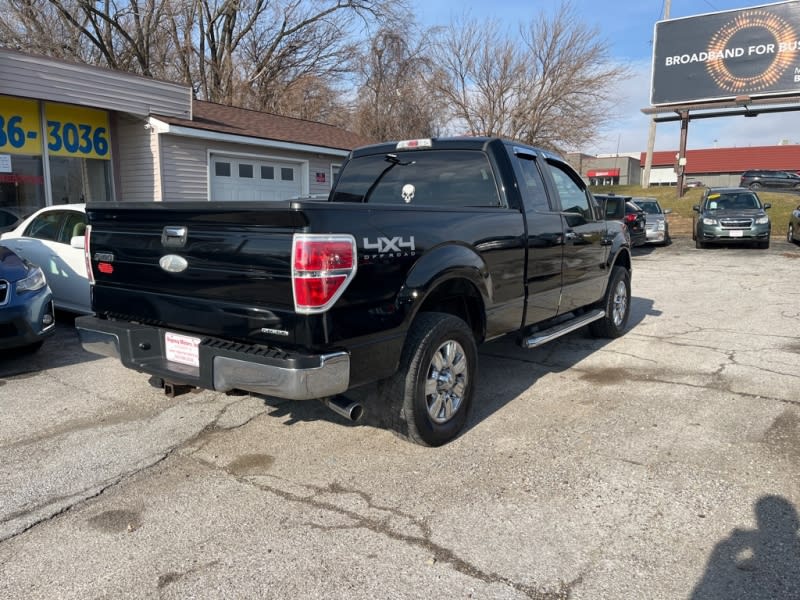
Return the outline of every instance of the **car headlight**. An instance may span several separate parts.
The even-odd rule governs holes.
[[[39,290],[47,285],[46,279],[42,270],[38,267],[34,267],[26,278],[19,280],[16,284],[17,292],[32,291]]]
[[[769,217],[765,215],[766,216],[758,217],[755,221],[755,223],[761,225],[770,223],[769,222]]]
[[[703,224],[706,225],[717,225],[717,220],[712,218],[704,217],[703,220]]]

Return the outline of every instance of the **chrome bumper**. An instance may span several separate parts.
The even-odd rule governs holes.
[[[348,353],[341,352],[313,355],[287,355],[280,353],[282,357],[257,355],[242,350],[238,343],[235,349],[225,348],[225,344],[206,344],[205,340],[199,347],[200,367],[193,367],[166,360],[162,343],[166,330],[151,326],[104,320],[88,316],[76,318],[75,324],[83,347],[87,352],[120,359],[126,367],[160,377],[168,381],[219,391],[238,389],[291,400],[316,399],[343,393],[348,389],[350,377],[350,358]]]

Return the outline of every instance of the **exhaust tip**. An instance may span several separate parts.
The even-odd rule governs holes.
[[[323,399],[323,402],[329,409],[352,422],[358,421],[363,415],[363,408],[360,403],[351,401],[338,396],[336,397]]]

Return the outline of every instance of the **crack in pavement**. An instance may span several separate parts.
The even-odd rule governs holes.
[[[188,439],[169,447],[164,451],[153,455],[155,460],[147,459],[140,461],[139,465],[128,471],[98,484],[72,494],[46,498],[35,506],[6,515],[0,520],[0,524],[8,524],[17,519],[22,519],[28,516],[33,517],[33,521],[20,529],[4,535],[0,533],[0,544],[7,542],[27,532],[39,525],[50,521],[78,506],[99,497],[109,490],[164,462],[168,458],[207,433],[209,429],[221,432],[233,431],[245,426],[263,413],[257,413],[243,422],[227,427],[219,428],[218,423],[227,411],[237,404],[250,400],[249,396],[223,404],[210,423]],[[51,506],[57,505],[62,500],[68,501],[66,505],[51,513],[39,517],[35,515]],[[208,403],[204,400],[201,404]]]
[[[421,549],[431,554],[434,562],[448,563],[457,572],[488,584],[501,584],[520,592],[532,600],[569,600],[573,590],[583,579],[583,572],[570,582],[559,581],[557,589],[549,590],[534,584],[526,584],[494,572],[486,571],[459,556],[453,551],[432,541],[432,531],[426,522],[392,507],[376,504],[368,494],[360,490],[347,488],[337,483],[332,483],[325,487],[302,483],[289,482],[283,479],[269,475],[241,476],[227,468],[195,456],[190,458],[210,469],[224,472],[241,483],[275,495],[287,501],[305,505],[318,510],[333,512],[352,520],[354,525],[340,526],[325,526],[308,522],[309,527],[321,530],[365,529],[392,539]],[[363,500],[368,509],[388,513],[386,517],[374,518],[321,499],[326,495],[355,495]],[[252,477],[268,478],[300,486],[312,492],[310,496],[302,496],[257,480]],[[421,535],[406,534],[392,529],[389,522],[394,517],[408,521],[421,530]]]

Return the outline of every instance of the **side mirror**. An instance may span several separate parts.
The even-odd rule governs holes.
[[[693,205],[692,210],[699,213],[700,211],[700,206],[698,205]]]
[[[771,208],[771,203],[766,203],[763,205],[764,209],[768,209]]]
[[[77,249],[85,249],[85,236],[73,236],[70,241],[70,246]]]

